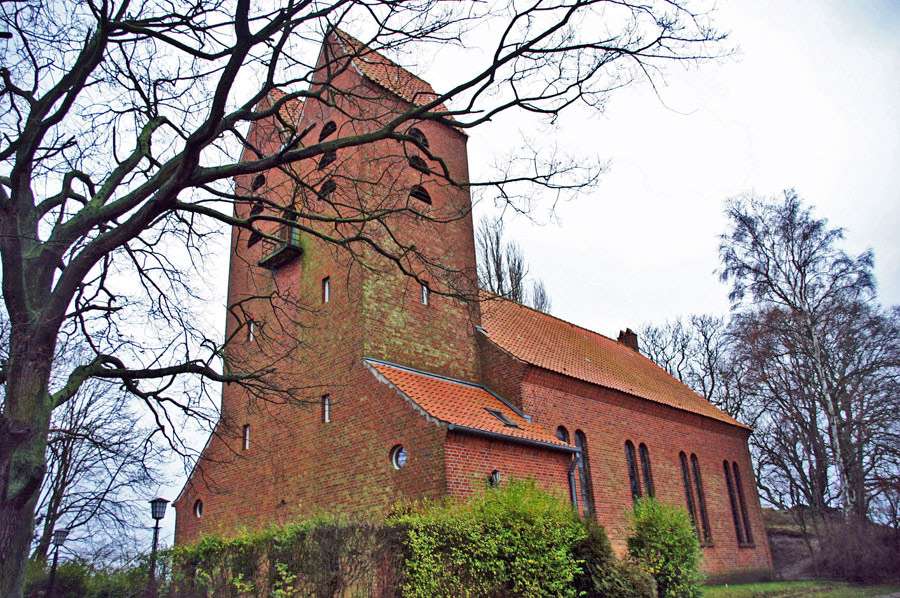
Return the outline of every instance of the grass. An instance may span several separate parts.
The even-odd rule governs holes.
[[[786,582],[775,582],[704,587],[703,598],[844,598],[873,597],[900,591],[900,585],[887,585],[861,586],[840,582],[818,580],[814,581]]]

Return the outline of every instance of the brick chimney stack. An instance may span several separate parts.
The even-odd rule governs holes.
[[[638,337],[636,333],[629,328],[626,328],[626,330],[619,333],[617,340],[620,343],[630,348],[634,351],[639,353]]]

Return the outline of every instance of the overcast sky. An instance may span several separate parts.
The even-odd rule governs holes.
[[[671,67],[659,98],[645,85],[617,91],[601,117],[586,118],[583,112],[565,119],[559,135],[561,147],[611,160],[611,167],[594,193],[558,207],[558,222],[536,226],[520,218],[506,227],[523,248],[533,274],[543,279],[551,296],[554,315],[613,337],[622,328],[698,312],[727,313],[727,288],[716,279],[718,236],[724,231],[723,200],[748,190],[771,196],[793,186],[832,225],[846,228],[846,248],[854,253],[873,248],[881,303],[900,304],[900,251],[898,247],[900,167],[900,134],[897,117],[900,95],[900,3],[887,0],[852,3],[837,0],[793,1],[758,0],[721,4],[716,21],[739,49],[738,57],[689,69]],[[472,130],[468,151],[473,175],[488,157],[482,148],[493,146],[498,129]]]

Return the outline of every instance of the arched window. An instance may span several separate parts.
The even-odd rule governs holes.
[[[332,120],[327,122],[323,127],[319,135],[319,143],[325,139],[335,132],[337,129],[336,123]]]
[[[691,462],[696,490],[697,503],[700,516],[700,521],[702,525],[702,540],[707,543],[712,542],[712,538],[706,506],[704,493],[698,459],[695,454],[691,454]]]
[[[649,452],[645,444],[641,443],[639,446],[639,453],[644,482],[644,487],[646,492],[649,497],[655,497],[655,490],[653,482]]]
[[[318,164],[318,169],[322,169],[335,162],[336,160],[336,150],[332,150],[322,154]]]
[[[582,499],[584,512],[585,516],[594,512],[592,486],[590,478],[590,471],[588,451],[585,434],[580,430],[576,430],[574,436],[576,446],[580,451],[580,457],[578,465],[579,475],[581,485]]]
[[[412,127],[406,132],[409,136],[414,138],[421,146],[428,148],[429,144],[428,140],[424,133],[417,127]]]
[[[743,491],[741,478],[737,463],[733,462],[732,464],[733,468],[735,488],[739,503],[744,526],[746,543],[753,544],[753,538],[746,504]]]
[[[559,440],[567,443],[570,442],[570,438],[568,430],[563,426],[559,426],[556,431],[556,435]]]
[[[262,174],[258,174],[253,180],[251,186],[251,191],[256,191],[266,184],[266,177]]]
[[[337,186],[333,179],[327,179],[321,186],[317,193],[318,200],[327,200],[336,189]]]
[[[696,512],[691,484],[690,472],[686,454],[680,451],[679,456],[682,473],[683,483],[685,491],[687,508],[693,524],[696,530],[698,528]]]
[[[430,195],[426,189],[419,185],[416,185],[411,188],[410,193],[410,197],[417,199],[427,204],[432,204],[432,200]]]
[[[200,518],[202,516],[203,508],[203,503],[201,499],[197,499],[193,506],[193,513],[196,518]]]
[[[735,530],[738,544],[744,544],[744,537],[738,509],[738,505],[733,483],[729,461],[725,460],[723,466],[726,483]]]
[[[409,165],[413,168],[417,170],[426,174],[431,174],[431,172],[427,165],[425,161],[422,157],[417,155],[409,156]]]
[[[632,500],[637,501],[641,496],[641,490],[634,446],[630,440],[625,441],[625,448],[627,464]]]

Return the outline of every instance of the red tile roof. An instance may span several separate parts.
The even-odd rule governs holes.
[[[438,376],[383,362],[367,359],[366,363],[384,379],[430,416],[444,423],[469,429],[508,436],[514,439],[537,442],[569,448],[575,447],[562,441],[538,424],[527,421],[523,416],[481,386]],[[510,427],[486,410],[498,410],[518,427]]]
[[[284,121],[295,125],[299,123],[300,117],[302,112],[304,101],[299,99],[295,98],[289,100],[282,104],[279,110],[279,114]],[[268,93],[272,103],[278,102],[287,94],[280,89],[274,88]]]
[[[536,366],[578,379],[734,425],[746,427],[695,393],[649,359],[615,340],[505,299],[491,295],[485,297],[481,307],[483,328],[489,340],[516,358]]]
[[[438,95],[429,84],[407,70],[343,31],[335,28],[334,32],[348,54],[352,56],[352,63],[360,71],[362,75],[400,97],[413,105],[422,105],[434,100]],[[442,103],[433,110],[439,112],[447,112],[446,107]]]

